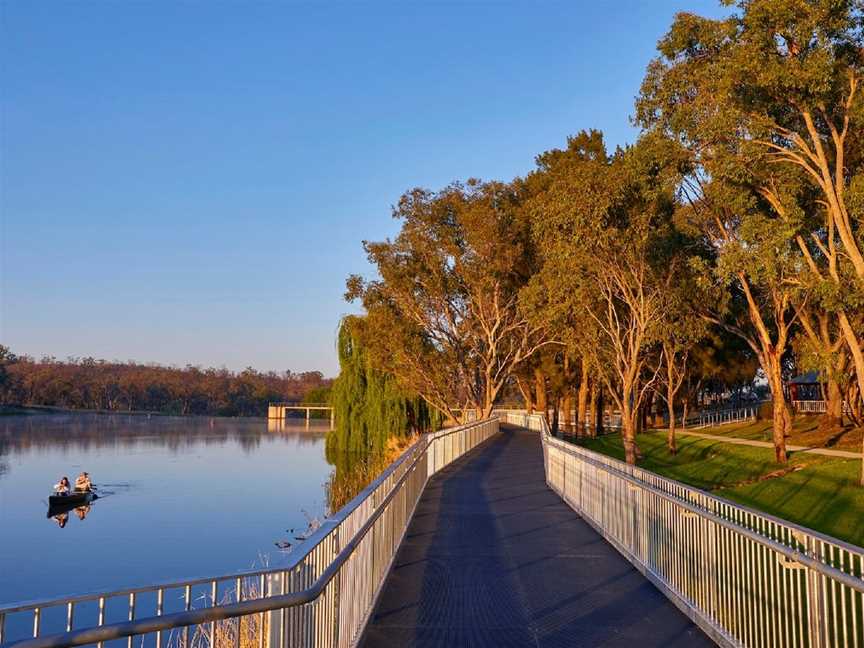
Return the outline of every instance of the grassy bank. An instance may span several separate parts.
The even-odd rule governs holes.
[[[679,453],[673,456],[666,450],[664,433],[659,431],[640,434],[637,442],[644,456],[641,467],[699,488],[744,505],[755,508],[860,546],[864,546],[864,489],[858,483],[860,460],[825,457],[800,452],[792,454],[788,467],[781,467],[773,461],[773,449],[737,446],[715,441],[683,436],[679,437]],[[585,440],[579,443],[593,450],[624,460],[621,439],[617,434],[601,438]]]

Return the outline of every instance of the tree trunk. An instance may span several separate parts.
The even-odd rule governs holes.
[[[541,369],[537,368],[534,370],[535,382],[535,393],[537,410],[544,416],[548,417],[548,405],[546,389],[546,379],[545,375]]]
[[[848,407],[848,415],[854,425],[861,426],[864,422],[862,419],[862,402],[859,396],[859,392],[857,382],[852,382],[847,387],[845,395],[845,401]]]
[[[841,388],[836,378],[832,377],[827,380],[827,387],[825,395],[826,399],[826,411],[819,426],[826,430],[837,430],[842,428],[843,423],[842,419],[843,415],[843,396]]]
[[[593,412],[594,420],[594,437],[601,435],[604,430],[604,407],[603,390],[602,385],[597,384],[596,407]]]
[[[590,422],[586,420],[585,434],[589,437],[596,437],[597,433],[597,421],[598,399],[598,385],[592,380],[590,384],[590,401],[589,406]]]
[[[638,411],[635,412],[631,410],[631,406],[625,401],[622,411],[622,440],[625,453],[625,460],[628,465],[636,465],[638,450],[636,439],[636,424],[639,416]]]
[[[568,386],[565,389],[561,403],[562,413],[562,421],[563,425],[567,430],[572,424],[572,417],[571,413],[572,407],[572,387]]]
[[[852,355],[852,362],[855,367],[855,376],[858,380],[858,398],[864,397],[864,351],[861,350],[861,345],[854,331],[847,315],[841,311],[838,318],[840,322],[840,328],[843,332],[843,336],[846,340],[846,345]],[[864,486],[864,439],[861,439],[861,485]]]
[[[656,394],[654,390],[650,389],[646,394],[642,409],[642,425],[640,432],[650,429],[654,424],[653,415],[654,403]]]
[[[579,387],[576,423],[576,430],[579,437],[585,434],[586,414],[586,410],[589,388],[589,374],[587,364],[583,358],[582,364],[581,381]]]
[[[859,392],[859,398],[864,397],[864,353],[846,314],[841,311],[838,318],[846,341],[853,359]],[[864,439],[862,439],[862,464],[861,469],[860,484],[864,487]]]
[[[674,390],[671,381],[667,385],[667,397],[666,395],[668,414],[667,443],[668,450],[671,454],[676,455],[677,451],[675,432],[676,427],[674,405]]]
[[[534,411],[534,403],[530,384],[528,384],[517,376],[516,380],[518,388],[523,398],[525,409],[528,414],[532,414]]]
[[[791,432],[791,416],[785,400],[779,358],[770,358],[768,380],[773,400],[773,413],[772,430],[776,461],[782,464],[787,463],[786,438]]]

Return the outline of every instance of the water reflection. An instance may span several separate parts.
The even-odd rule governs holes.
[[[284,419],[268,419],[267,424],[268,432],[275,433],[297,433],[301,431],[320,431],[326,434],[325,432],[333,429],[331,423],[322,418],[313,418],[305,421],[297,418],[288,418]]]
[[[127,415],[53,414],[0,416],[0,603],[76,592],[130,586],[161,580],[242,569],[267,560],[276,566],[283,557],[280,551],[273,557],[274,541],[283,537],[286,529],[305,529],[308,516],[322,519],[327,508],[325,484],[332,471],[324,456],[324,438],[330,421],[290,421],[271,426],[263,419],[231,419]],[[89,471],[98,483],[100,497],[92,502],[71,502],[49,510],[49,494],[57,476]],[[83,571],[67,570],[70,542],[100,557]]]
[[[262,439],[275,432],[301,445],[314,445],[320,442],[330,424],[325,421],[317,421],[310,425],[303,422],[269,421],[266,428],[262,425],[263,419],[236,419],[201,417],[173,417],[169,416],[69,414],[0,417],[0,477],[8,470],[8,464],[1,460],[3,456],[43,449],[86,450],[93,448],[115,448],[130,449],[155,446],[167,448],[178,454],[193,446],[205,445],[222,445],[230,441],[237,442],[244,451],[251,452],[259,448]]]
[[[62,506],[57,508],[50,509],[47,518],[54,521],[61,529],[65,527],[68,522],[70,509],[62,510]],[[72,509],[79,520],[83,521],[90,512],[91,510],[91,505],[87,503],[87,505],[75,507]]]

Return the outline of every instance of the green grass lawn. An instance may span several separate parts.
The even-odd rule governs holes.
[[[792,432],[787,442],[792,445],[799,445],[809,447],[824,447],[854,451],[861,451],[862,430],[855,428],[847,422],[843,430],[824,431],[819,428],[820,416],[794,416]],[[709,434],[770,442],[772,438],[772,423],[770,419],[743,423],[729,424],[697,429],[693,431]]]
[[[794,522],[860,546],[864,546],[864,488],[858,485],[861,460],[832,458],[798,452],[791,455],[789,467],[796,469],[778,476],[769,476],[782,468],[774,462],[772,449],[732,445],[717,441],[682,436],[678,438],[679,453],[671,456],[665,446],[665,432],[646,432],[638,436],[638,444],[644,456],[639,465],[644,468],[710,492],[722,497]],[[619,434],[579,442],[585,447],[623,460],[624,454]]]

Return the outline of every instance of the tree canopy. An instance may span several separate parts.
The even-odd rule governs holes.
[[[804,369],[818,369],[826,403],[825,426],[842,428],[844,416],[860,424],[864,405],[864,107],[860,85],[864,67],[864,3],[860,0],[728,0],[729,14],[720,20],[679,13],[649,64],[636,105],[635,121],[642,130],[635,144],[609,151],[600,132],[586,129],[567,139],[566,146],[539,154],[532,172],[508,182],[470,180],[437,190],[415,189],[404,194],[393,211],[402,228],[393,240],[363,244],[378,276],[371,279],[349,278],[347,298],[362,302],[368,327],[364,342],[370,364],[453,421],[468,407],[488,416],[500,393],[516,387],[530,410],[563,412],[568,425],[575,399],[578,434],[595,432],[610,414],[620,416],[625,456],[631,463],[639,459],[637,433],[665,401],[669,452],[676,452],[675,421],[709,393],[726,400],[766,385],[771,397],[775,458],[787,462],[786,440],[793,428],[789,377]]]

